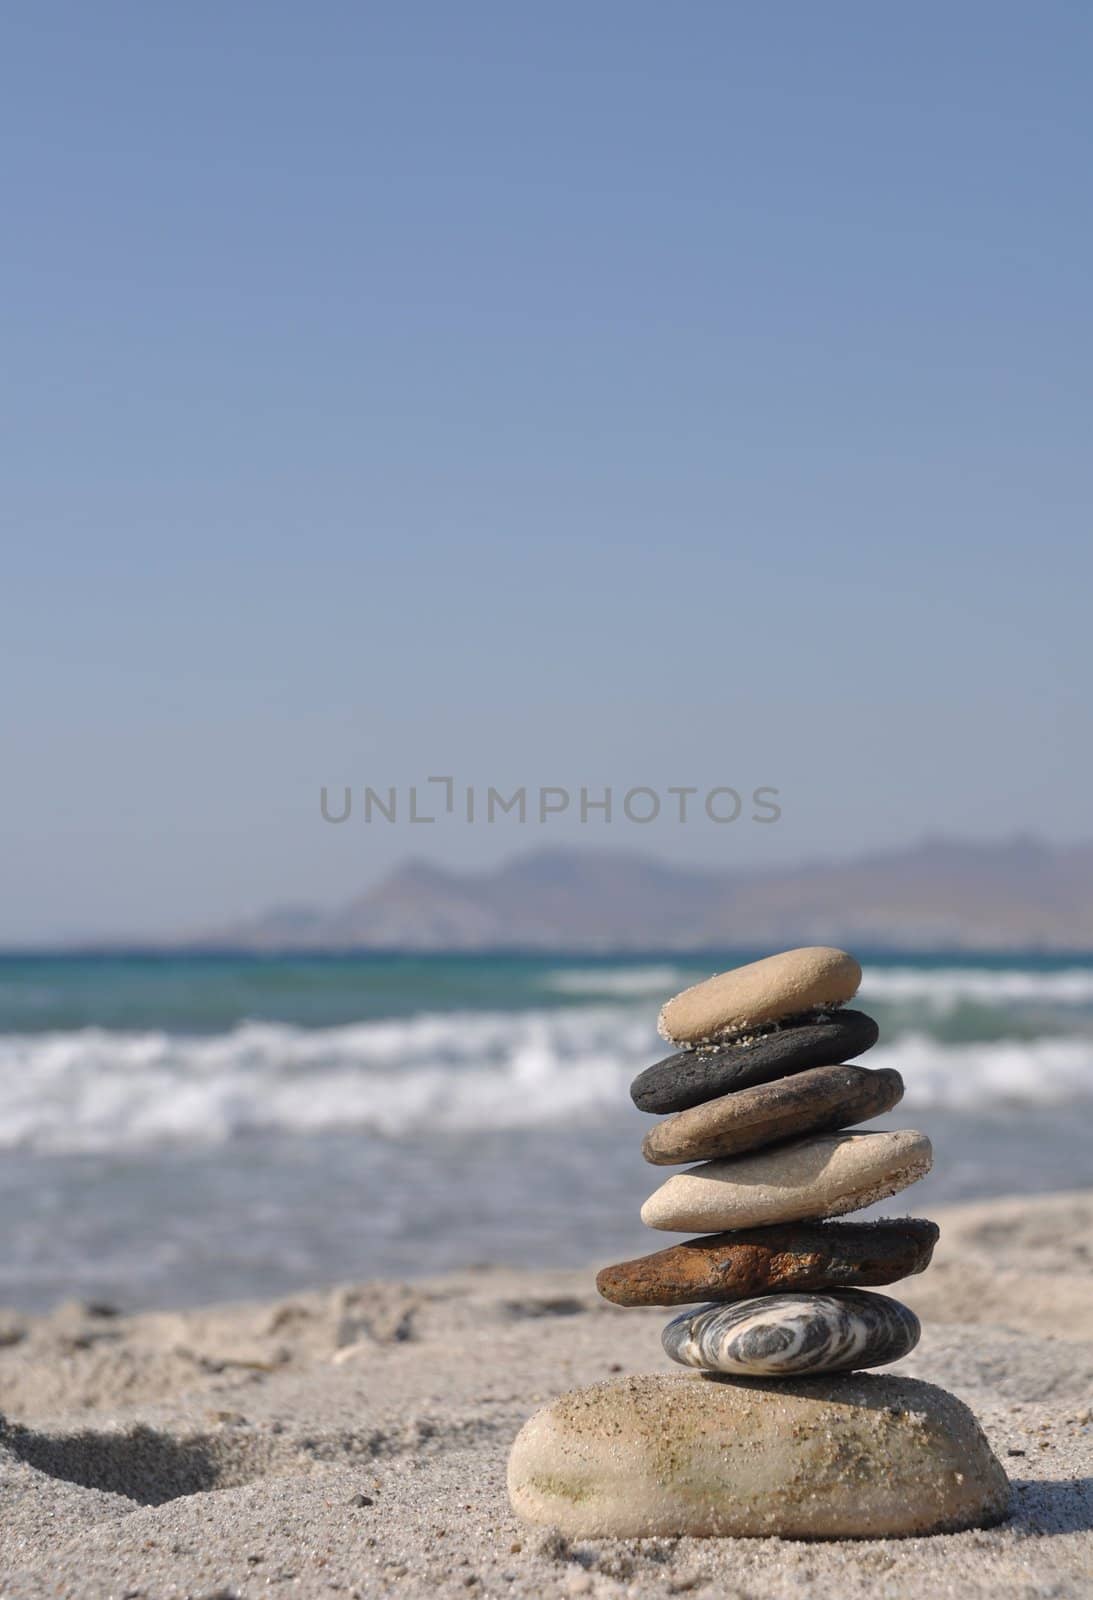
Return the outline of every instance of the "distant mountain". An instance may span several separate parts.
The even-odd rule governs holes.
[[[493,870],[455,873],[421,861],[408,862],[372,888],[332,912],[289,906],[184,943],[197,947],[269,950],[376,948],[464,951],[505,948],[582,950],[692,949],[842,942],[901,948],[1093,950],[1093,845],[1054,847],[1024,836],[1001,843],[977,844],[931,837],[906,850],[875,854],[854,861],[752,872],[682,868],[632,853],[599,850],[551,849],[522,854]]]

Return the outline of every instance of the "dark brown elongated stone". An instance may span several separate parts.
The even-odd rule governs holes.
[[[645,1136],[641,1151],[651,1164],[668,1165],[728,1157],[805,1134],[843,1128],[887,1112],[901,1100],[905,1088],[899,1073],[889,1067],[875,1070],[853,1065],[816,1067],[772,1082],[729,1093],[682,1111],[653,1126]]]
[[[940,1231],[933,1221],[910,1218],[861,1223],[841,1222],[796,1223],[726,1232],[697,1238],[636,1259],[603,1268],[596,1279],[600,1295],[616,1304],[672,1306],[707,1301],[731,1302],[766,1293],[864,1287],[888,1284],[921,1271],[928,1265]]]
[[[876,1042],[879,1030],[873,1018],[854,1010],[840,1010],[830,1014],[800,1018],[740,1042],[680,1051],[643,1070],[631,1083],[631,1097],[640,1110],[665,1114],[685,1109],[724,1094],[816,1067],[844,1063],[864,1053]]]

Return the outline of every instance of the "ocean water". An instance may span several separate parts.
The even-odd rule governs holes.
[[[36,1309],[75,1295],[135,1307],[270,1295],[345,1279],[420,1275],[474,1263],[583,1265],[667,1244],[640,1227],[638,1205],[666,1174],[642,1163],[638,1144],[648,1121],[630,1105],[627,1089],[633,1074],[666,1052],[653,1027],[658,1004],[676,989],[757,952],[717,952],[705,957],[471,956],[0,956],[0,1304]],[[936,1170],[913,1191],[878,1210],[921,1212],[947,1200],[1093,1184],[1093,960],[1086,958],[873,955],[858,1002],[883,1029],[867,1064],[897,1066],[907,1083],[904,1103],[878,1125],[921,1127],[935,1141]]]

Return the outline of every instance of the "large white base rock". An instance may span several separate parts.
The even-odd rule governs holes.
[[[1000,1521],[1007,1513],[1010,1485],[971,1411],[950,1393],[919,1380],[883,1375],[856,1374],[795,1380],[728,1379],[703,1375],[649,1375],[618,1379],[569,1393],[534,1415],[519,1433],[509,1458],[508,1485],[513,1508],[525,1520],[555,1526],[572,1537],[683,1536],[883,1537],[953,1531]]]

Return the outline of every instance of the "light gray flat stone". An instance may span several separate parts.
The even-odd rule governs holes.
[[[731,1159],[709,1162],[671,1177],[654,1192],[641,1208],[641,1220],[652,1228],[675,1231],[713,1232],[843,1215],[899,1192],[926,1174],[933,1163],[929,1138],[914,1130],[825,1133]]]

